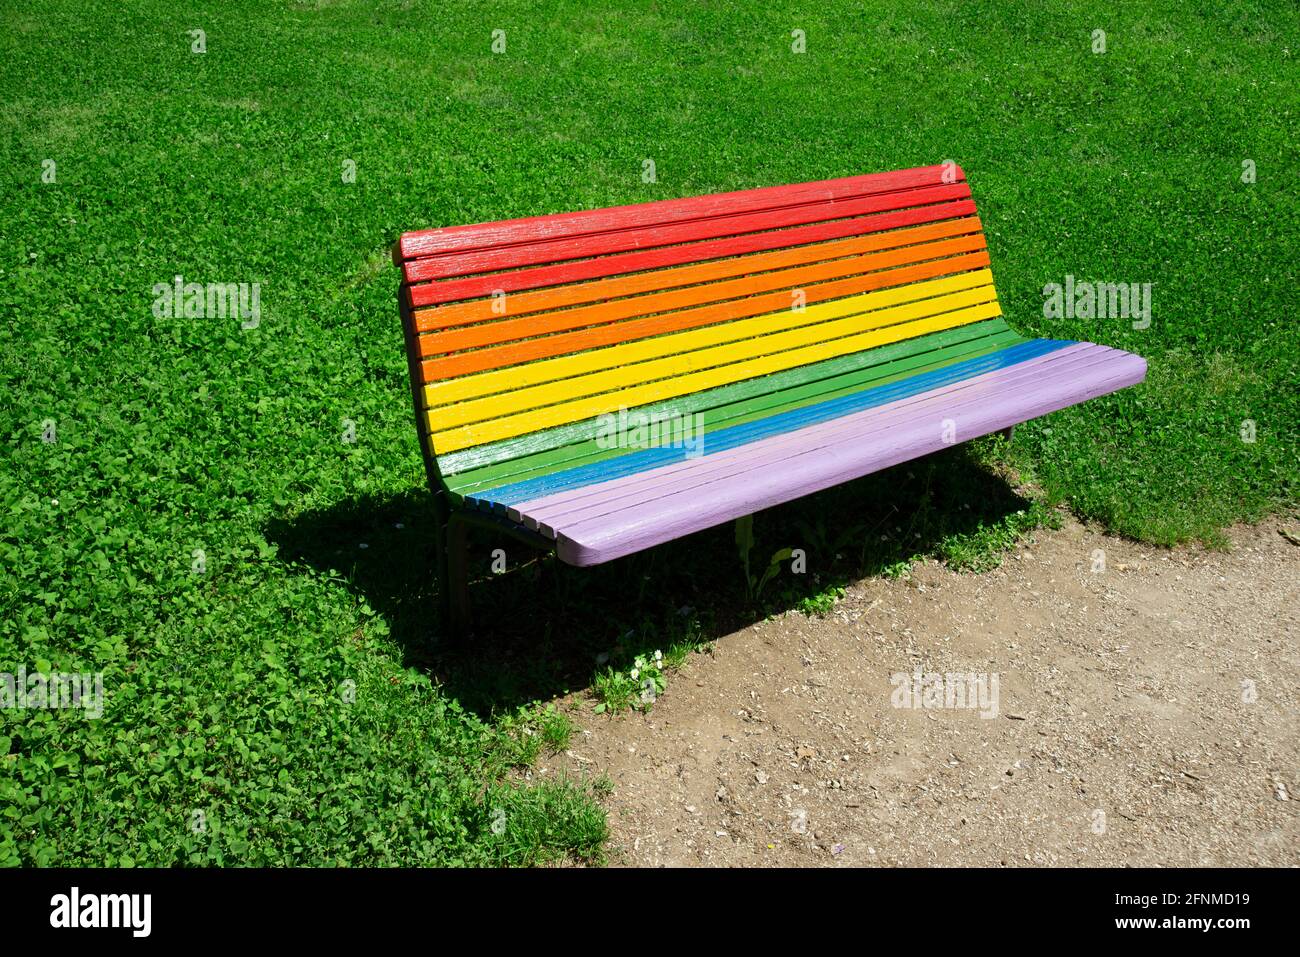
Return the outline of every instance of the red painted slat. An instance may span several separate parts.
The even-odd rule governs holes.
[[[682,221],[760,210],[832,198],[867,195],[942,183],[945,166],[938,165],[907,170],[660,201],[404,233],[399,242],[399,253],[405,259],[445,253],[484,249],[647,226],[659,226]],[[951,172],[961,181],[965,176],[957,166]]]
[[[966,198],[970,195],[968,185],[961,183],[893,192],[870,197],[832,200],[824,202],[636,229],[538,242],[524,245],[429,258],[411,266],[410,275],[425,278],[438,278],[501,270],[651,247],[658,247],[866,214]]]
[[[702,261],[842,238],[975,214],[975,203],[968,199],[953,202],[824,223],[815,223],[783,230],[706,241],[691,245],[624,253],[507,273],[498,273],[410,286],[411,304],[416,308],[490,295],[498,289],[508,293]],[[422,260],[406,264],[407,271],[430,260]],[[408,271],[407,282],[414,281]]]

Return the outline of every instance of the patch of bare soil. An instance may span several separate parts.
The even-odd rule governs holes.
[[[1059,531],[1043,532],[987,575],[955,573],[935,564],[918,565],[905,580],[863,580],[822,620],[791,612],[724,637],[677,672],[649,715],[594,716],[585,704],[570,752],[544,762],[543,774],[608,772],[612,861],[629,865],[785,866],[930,865],[1294,865],[1300,863],[1300,549],[1280,534],[1278,522],[1230,531],[1231,552],[1156,549],[1109,537],[1070,521]],[[900,707],[895,675],[919,673],[997,675],[997,717],[982,717],[980,707]]]

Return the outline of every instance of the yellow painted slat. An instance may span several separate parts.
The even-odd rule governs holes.
[[[993,283],[990,269],[985,269],[906,285],[810,306],[800,311],[788,310],[702,328],[437,382],[424,386],[425,407],[433,408],[557,380],[568,379],[605,369],[614,369],[631,364],[756,337],[836,319],[850,313],[861,313]],[[453,415],[453,425],[486,416],[463,417]]]
[[[803,325],[757,337],[597,371],[582,375],[469,400],[431,411],[440,429],[496,418],[569,400],[668,378],[810,344],[976,305],[997,298],[991,284],[889,308],[859,313],[811,326]]]
[[[623,408],[629,408],[771,373],[999,316],[1000,310],[991,285],[985,291],[990,301],[975,306],[801,347],[734,363],[541,408],[534,408],[469,425],[447,428],[439,417],[448,410],[434,410],[426,413],[434,449],[441,454],[566,423],[578,421]],[[557,391],[564,392],[562,383]]]

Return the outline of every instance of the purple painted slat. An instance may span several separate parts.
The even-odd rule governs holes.
[[[791,454],[801,454],[815,447],[811,443],[815,440],[824,445],[849,434],[866,442],[874,434],[904,419],[928,416],[936,424],[964,400],[988,401],[994,393],[1017,388],[1044,375],[1073,375],[1077,364],[1103,360],[1112,350],[1082,342],[1048,355],[1007,367],[999,377],[995,371],[805,428],[772,436],[709,456],[684,461],[633,475],[541,497],[508,509],[513,519],[525,518],[550,525],[568,525],[707,482],[719,480]]]
[[[866,438],[850,436],[830,445],[818,444],[819,424],[789,435],[760,440],[742,448],[751,453],[767,443],[784,443],[775,467],[752,470],[678,494],[654,499],[615,513],[602,515],[574,524],[558,523],[557,552],[562,561],[579,566],[595,565],[660,544],[945,448],[931,414],[920,420],[908,417]],[[1108,348],[1101,360],[1067,376],[1040,377],[1030,385],[1009,389],[993,389],[980,400],[962,403],[961,439],[975,438],[1139,382],[1146,376],[1144,359]],[[812,448],[794,455],[787,446],[791,438],[806,439]],[[991,379],[1014,377],[1014,368],[988,374]]]
[[[638,476],[641,485],[635,491],[618,482],[608,483],[601,493],[581,502],[552,505],[543,518],[550,526],[567,529],[613,515],[609,521],[620,522],[617,512],[645,506],[656,499],[684,495],[707,495],[715,484],[743,478],[747,472],[769,468],[785,468],[790,457],[811,454],[840,442],[870,443],[891,429],[913,422],[926,422],[936,435],[942,436],[944,419],[953,418],[957,442],[978,436],[966,430],[967,409],[995,401],[999,394],[1023,392],[1048,376],[1076,378],[1087,373],[1087,367],[1109,361],[1105,348],[1083,344],[1070,348],[1074,359],[1049,363],[1053,356],[1014,366],[1015,373],[999,376],[994,372],[896,403],[775,437],[784,441],[755,442],[702,460],[705,467],[667,477],[651,471]]]

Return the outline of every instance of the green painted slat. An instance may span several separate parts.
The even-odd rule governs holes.
[[[729,427],[898,380],[925,371],[985,354],[1023,340],[999,319],[976,325],[984,327],[983,334],[952,341],[955,329],[874,350],[699,394],[691,408],[684,408],[683,399],[668,404],[676,414],[701,413],[704,433],[720,428]],[[449,478],[449,490],[458,495],[472,495],[488,488],[545,475],[556,470],[613,458],[637,450],[624,448],[602,448],[594,437],[558,448],[545,449]],[[899,355],[899,347],[910,346],[909,354]],[[653,410],[649,405],[633,411],[640,413]]]

